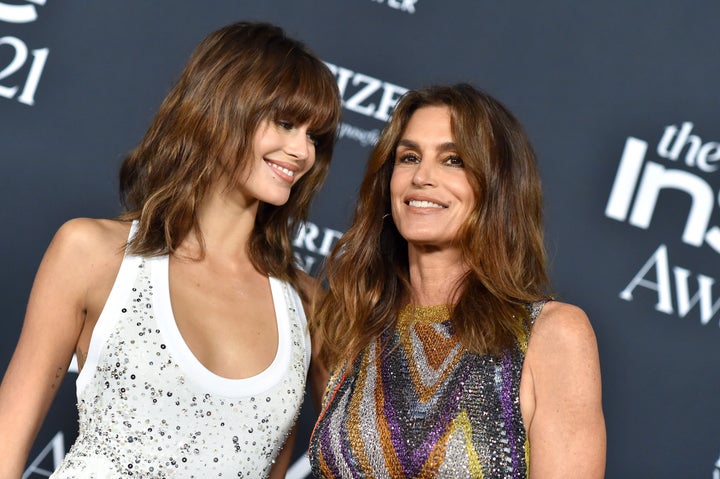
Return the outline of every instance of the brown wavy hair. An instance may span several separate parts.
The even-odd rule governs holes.
[[[298,224],[306,219],[312,198],[326,177],[341,111],[339,94],[335,78],[326,66],[300,42],[288,37],[281,28],[267,23],[239,22],[225,27],[209,35],[196,47],[180,77],[164,100],[143,139],[124,161],[120,171],[120,195],[125,211],[121,219],[139,219],[139,230],[128,246],[133,254],[159,255],[172,253],[193,229],[203,245],[196,212],[208,189],[221,174],[241,180],[248,171],[254,135],[262,119],[307,124],[316,141],[316,160],[312,169],[295,184],[285,205],[275,206],[261,202],[248,247],[252,262],[260,272],[296,283],[297,273],[290,238]]]
[[[530,323],[527,304],[548,297],[549,283],[547,274],[542,221],[542,195],[535,154],[520,124],[507,108],[489,95],[465,83],[452,86],[435,86],[406,93],[399,101],[370,156],[369,163],[361,187],[352,225],[335,246],[324,267],[329,290],[316,307],[312,328],[323,338],[322,359],[331,367],[354,358],[365,346],[393,327],[398,312],[411,298],[408,265],[408,245],[398,232],[390,215],[390,183],[397,145],[410,118],[417,109],[427,106],[448,106],[451,113],[451,131],[469,181],[476,193],[475,206],[459,232],[458,241],[467,270],[457,289],[459,300],[452,306],[451,318],[458,335],[465,346],[474,352],[498,355],[526,336]]]

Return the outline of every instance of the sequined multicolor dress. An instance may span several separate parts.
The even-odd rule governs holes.
[[[380,355],[380,339],[370,344],[349,368],[334,372],[325,395],[323,410],[313,432],[309,452],[314,478],[526,478],[528,445],[519,405],[519,384],[527,342],[526,338],[500,357],[476,354],[465,349],[454,334],[447,306],[407,308],[400,313],[396,328],[384,354]],[[531,317],[534,322],[544,303],[531,305]]]
[[[104,309],[93,332],[86,363],[77,380],[79,437],[52,478],[171,478],[216,477],[253,479],[265,477],[293,425],[302,402],[309,359],[309,340],[305,332],[305,317],[298,294],[286,283],[270,278],[278,331],[278,351],[271,365],[256,376],[244,379],[228,379],[215,375],[197,360],[183,340],[172,313],[168,285],[168,257],[144,258],[126,255]]]

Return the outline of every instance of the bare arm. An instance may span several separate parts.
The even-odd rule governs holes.
[[[94,280],[93,271],[97,265],[94,254],[97,249],[88,244],[88,222],[94,220],[72,220],[59,229],[47,250],[39,268],[33,285],[19,342],[0,386],[0,456],[2,460],[1,479],[21,477],[29,450],[58,388],[66,373],[76,344],[84,325],[88,285]]]
[[[588,319],[583,311],[571,305],[555,302],[549,302],[536,322],[528,348],[521,387],[521,404],[525,401],[523,409],[530,445],[529,474],[530,479],[604,478],[606,443],[606,435],[601,400],[601,384],[599,358],[595,336]]]

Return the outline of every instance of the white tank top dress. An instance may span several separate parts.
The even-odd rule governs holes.
[[[76,381],[79,418],[79,436],[52,479],[157,478],[261,478],[267,476],[296,419],[303,400],[305,383],[310,359],[310,339],[307,333],[306,319],[299,295],[288,283],[269,277],[277,323],[278,349],[273,362],[261,373],[245,379],[229,379],[216,375],[201,364],[184,341],[175,321],[170,303],[167,256],[147,258],[126,254],[106,303],[93,332],[86,362]]]

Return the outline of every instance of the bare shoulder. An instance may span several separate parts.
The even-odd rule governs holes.
[[[53,239],[54,244],[61,247],[73,249],[83,249],[87,253],[91,253],[97,250],[101,250],[122,248],[128,238],[130,223],[116,220],[104,219],[76,218],[68,221],[59,228]]]
[[[586,313],[580,308],[574,305],[557,301],[551,301],[545,304],[533,326],[530,343],[535,348],[583,348],[596,343],[595,335],[590,321]]]
[[[63,268],[71,264],[79,279],[83,277],[90,282],[98,279],[96,275],[101,272],[116,270],[122,258],[131,223],[105,219],[76,218],[68,221],[59,228],[48,247],[43,262],[55,275],[57,270],[53,265]]]
[[[569,304],[556,301],[552,301],[547,303],[533,325],[526,355],[526,362],[536,380],[548,379],[555,380],[559,371],[577,370],[579,374],[588,374],[589,370],[599,369],[599,356],[596,338],[592,325],[586,313],[579,307]]]

